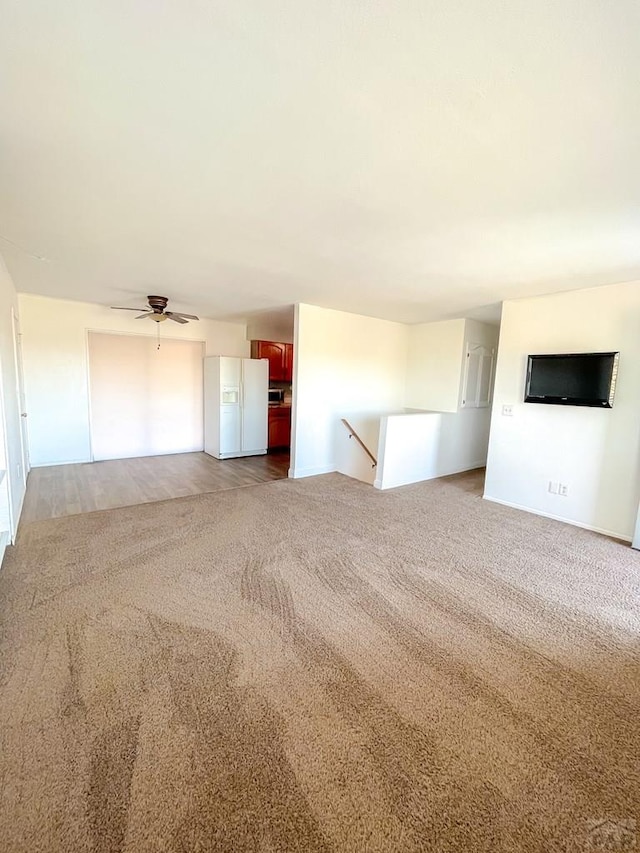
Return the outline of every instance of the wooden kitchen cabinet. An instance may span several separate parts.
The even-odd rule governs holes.
[[[293,345],[288,343],[285,344],[284,367],[284,377],[285,381],[291,382],[293,375]]]
[[[251,342],[251,358],[266,358],[269,362],[269,381],[291,382],[293,370],[293,348],[292,344],[280,342],[255,340]]]
[[[277,406],[269,408],[268,415],[268,445],[269,449],[282,448],[286,448],[290,446],[291,425],[291,408],[288,406]]]

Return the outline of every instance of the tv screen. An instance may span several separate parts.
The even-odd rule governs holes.
[[[619,353],[615,352],[589,353],[540,355],[529,355],[525,396],[525,402],[577,406],[611,408],[613,404]]]

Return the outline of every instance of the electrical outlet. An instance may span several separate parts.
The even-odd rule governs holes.
[[[505,416],[513,416],[513,406],[511,405],[503,405],[502,408],[502,415]]]
[[[561,484],[558,484],[558,494],[561,496],[568,496],[568,485],[559,483]]]
[[[548,488],[549,493],[554,494],[558,494],[559,488],[559,484],[555,482],[551,481],[549,481]]]

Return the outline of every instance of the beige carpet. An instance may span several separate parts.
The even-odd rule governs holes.
[[[382,493],[336,474],[47,521],[26,526],[0,573],[2,787],[0,849],[5,853],[262,851],[464,851],[557,851],[626,848],[630,844],[640,812],[639,553],[604,537],[488,503],[479,499],[479,475],[473,474]]]

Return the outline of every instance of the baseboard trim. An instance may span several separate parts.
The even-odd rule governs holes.
[[[580,522],[575,520],[514,503],[486,495],[482,496],[487,501],[553,520],[591,531],[603,535],[620,540],[631,543],[632,537],[628,535],[615,531],[598,527]]]
[[[30,463],[30,470],[35,468],[46,467],[58,466],[65,465],[84,464],[89,463],[92,461],[90,458],[86,458],[82,459],[73,460],[65,461],[59,461],[36,463]]]
[[[188,450],[160,452],[160,453],[118,457],[103,459],[96,459],[92,457],[87,457],[78,459],[61,461],[52,461],[33,463],[30,464],[30,469],[35,468],[68,465],[97,463],[105,461],[119,461],[128,459],[147,458],[154,456],[177,455],[191,453],[207,452],[202,445]],[[253,455],[266,454],[267,450],[262,450],[249,454],[239,454],[242,455]]]
[[[10,535],[8,531],[4,531],[0,533],[0,568],[1,568],[6,548],[11,542]]]
[[[287,477],[296,479],[336,472],[336,465],[325,466],[302,468],[289,468]]]
[[[480,461],[445,473],[441,473],[421,479],[396,484],[383,487],[379,479],[374,480],[373,486],[380,490],[384,490],[393,489],[428,481],[447,477],[485,467],[487,461]]]
[[[9,545],[16,542],[21,517],[24,505],[25,498],[26,494],[26,483],[25,487],[22,492],[14,521],[15,530],[11,532]]]
[[[222,453],[218,455],[205,450],[204,452],[216,459],[222,460],[240,458],[267,454],[267,450],[232,453]],[[162,454],[165,455],[174,455],[172,454]]]

